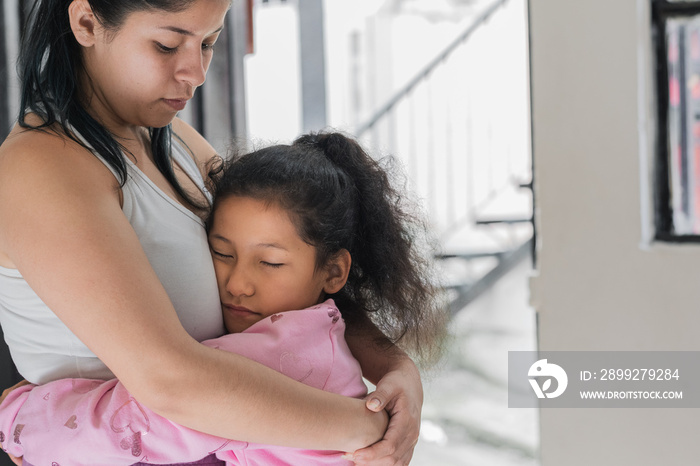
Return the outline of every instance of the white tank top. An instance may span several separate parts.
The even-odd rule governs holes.
[[[123,189],[123,211],[134,229],[151,264],[169,296],[183,326],[192,337],[199,341],[222,336],[224,328],[215,276],[203,222],[200,218],[168,196],[127,159],[127,179]],[[110,370],[65,326],[28,285],[18,270],[0,267],[0,323],[13,360],[21,375],[32,383],[43,384],[57,379],[74,377],[106,379],[115,377]],[[172,158],[204,193],[211,202],[211,197],[206,189],[200,172],[193,159],[174,138],[172,144]]]

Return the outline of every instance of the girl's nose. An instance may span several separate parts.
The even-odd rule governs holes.
[[[226,286],[227,291],[233,296],[238,297],[249,297],[253,295],[255,291],[255,288],[253,282],[243,268],[239,266],[234,266],[231,270]]]

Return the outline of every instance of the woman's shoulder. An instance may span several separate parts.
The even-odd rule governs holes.
[[[16,124],[4,141],[0,146],[0,182],[9,178],[13,178],[46,174],[58,181],[63,180],[73,182],[84,180],[95,181],[99,179],[103,186],[119,186],[118,182],[106,166],[86,148],[64,134],[60,127],[50,127],[38,129],[26,128]],[[28,120],[29,125],[35,123]]]
[[[181,141],[188,153],[192,156],[203,175],[206,179],[210,162],[219,155],[216,151],[198,131],[180,118],[175,118],[172,123],[173,134]]]

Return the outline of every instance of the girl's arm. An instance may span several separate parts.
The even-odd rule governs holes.
[[[181,325],[166,293],[150,265],[133,230],[121,210],[119,186],[113,176],[101,162],[79,145],[48,133],[15,130],[4,144],[0,153],[0,250],[52,310],[112,371],[139,402],[172,421],[215,436],[297,447],[351,451],[379,440],[386,426],[386,415],[369,412],[361,400],[351,399],[307,387],[248,359],[203,346],[190,337]]]
[[[76,466],[126,466],[139,462],[151,462],[160,464],[195,461],[223,448],[230,450],[245,448],[247,444],[214,437],[177,425],[155,414],[137,402],[117,380],[103,381],[84,379],[65,379],[38,386],[30,385],[17,388],[7,396],[0,411],[0,440],[3,450],[34,464],[70,464]]]
[[[399,348],[394,345],[367,319],[347,326],[346,339],[353,354],[360,363],[365,377],[376,386],[376,390],[366,398],[367,407],[374,411],[388,410],[390,417],[389,426],[382,440],[370,447],[356,451],[350,457],[358,464],[371,464],[376,461],[381,461],[385,464],[408,465],[419,436],[421,411],[423,402],[423,390],[419,371],[413,361]]]

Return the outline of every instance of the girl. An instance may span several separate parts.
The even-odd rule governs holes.
[[[201,170],[215,152],[199,134],[175,117],[204,81],[216,41],[224,24],[230,0],[38,0],[23,39],[19,66],[22,89],[18,124],[0,147],[0,323],[15,363],[26,380],[40,384],[63,378],[84,377],[106,380],[116,376],[142,405],[184,426],[222,437],[300,447],[353,451],[380,440],[385,429],[385,416],[378,412],[388,407],[392,419],[383,441],[357,454],[355,459],[382,464],[406,464],[417,441],[422,393],[419,374],[413,362],[397,347],[383,352],[373,342],[381,336],[376,328],[350,325],[347,341],[368,379],[378,383],[376,392],[366,402],[313,389],[243,357],[201,345],[199,341],[220,336],[224,329],[203,220],[210,208]]]
[[[437,305],[425,264],[415,247],[421,225],[405,212],[398,194],[391,188],[385,172],[353,141],[337,133],[303,136],[290,146],[273,146],[227,162],[217,177],[214,208],[208,223],[209,239],[228,336],[204,342],[208,346],[245,355],[308,385],[348,396],[363,397],[366,393],[360,368],[344,340],[344,323],[333,301],[339,303],[343,318],[351,322],[373,318],[386,333],[424,355],[438,348],[436,338],[444,329],[444,314]],[[128,465],[137,460],[167,463],[176,458],[197,459],[213,451],[228,464],[347,464],[339,452],[301,450],[231,442],[176,426],[139,405],[116,380],[101,383],[83,378],[53,382],[37,388],[23,387],[12,393],[4,403],[0,425],[2,447],[34,464]]]

